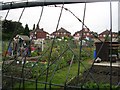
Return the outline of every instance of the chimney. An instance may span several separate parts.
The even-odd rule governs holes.
[[[39,25],[38,23],[36,29],[39,29]]]

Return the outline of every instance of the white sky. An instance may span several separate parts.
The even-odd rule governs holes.
[[[85,24],[89,27],[91,31],[94,31],[100,33],[105,30],[108,29],[110,29],[110,6],[109,2],[100,2],[98,3],[87,3],[85,22]],[[39,28],[44,28],[44,30],[50,33],[51,33],[56,30],[57,23],[59,16],[61,8],[55,7],[49,7],[45,6],[44,9],[42,18],[39,26],[41,27]],[[69,31],[73,34],[77,31],[81,30],[82,26],[81,28],[82,25],[70,12],[63,10],[63,13],[60,21],[59,28],[62,27]],[[33,24],[37,24],[41,11],[42,8],[40,7],[32,7],[30,8],[26,8],[24,13],[20,21],[20,23],[21,21],[24,27],[26,23],[28,25],[31,30],[33,28]],[[78,3],[80,4],[68,4],[63,6],[69,9],[78,17],[82,20],[83,17],[84,5],[83,3]],[[113,31],[118,32],[118,2],[112,2],[112,8],[113,26]],[[22,10],[23,9],[13,9],[12,11],[11,9],[7,18],[9,20],[18,21],[20,14]],[[0,11],[0,15],[2,16],[2,19],[4,19],[7,12],[8,11]],[[5,0],[4,1],[5,3]]]

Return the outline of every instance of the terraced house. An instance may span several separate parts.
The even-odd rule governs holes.
[[[108,42],[111,36],[111,34],[110,30],[107,30],[106,28],[106,30],[99,34],[99,39],[101,39],[103,41],[106,39]],[[117,32],[112,32],[112,40],[115,41],[116,41],[118,34]]]
[[[47,37],[48,39],[49,33],[45,31],[44,30],[43,28],[40,29],[38,24],[35,30],[34,28],[34,30],[30,32],[30,39],[36,40],[40,39],[45,40]]]
[[[71,35],[71,33],[65,29],[61,27],[58,31],[53,32],[51,35],[54,36],[61,38],[68,37],[72,36]]]
[[[75,40],[79,40],[79,39],[82,35],[83,32],[83,39],[88,38],[93,38],[93,36],[91,32],[88,28],[83,28],[82,30],[75,32],[75,34],[73,36]]]

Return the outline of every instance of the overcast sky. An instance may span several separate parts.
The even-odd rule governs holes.
[[[108,29],[110,29],[110,3],[108,2],[98,2],[96,3],[87,3],[85,20],[85,24],[89,27],[91,31],[94,31],[100,33],[105,30]],[[55,29],[57,25],[57,23],[59,16],[61,8],[57,7],[51,7],[45,6],[44,9],[42,18],[40,24],[39,23],[40,28],[44,28],[44,30],[50,33],[51,33],[56,30]],[[77,31],[81,30],[82,26],[81,28],[82,25],[70,12],[63,10],[62,16],[60,22],[59,27],[58,29],[62,27],[69,31],[73,34]],[[40,16],[41,10],[43,8],[39,7],[32,7],[30,8],[26,8],[20,21],[20,23],[21,21],[24,27],[26,23],[27,24],[31,30],[33,28],[33,24],[37,24],[38,21]],[[83,16],[84,6],[86,4],[80,3],[78,4],[65,4],[64,7],[68,8],[70,10],[78,17],[82,20]],[[113,31],[118,32],[118,2],[112,2],[112,7],[113,27]],[[13,9],[12,11],[11,9],[7,18],[9,20],[18,21],[20,14],[23,9]],[[6,10],[4,11],[0,11],[0,15],[2,16],[2,19],[4,19],[7,12]],[[3,0],[0,0],[1,1]],[[5,0],[4,1],[5,3]]]

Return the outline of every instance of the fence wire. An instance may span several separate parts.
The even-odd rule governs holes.
[[[100,89],[100,84],[105,84],[106,82],[109,83],[109,88],[112,90],[113,86],[113,85],[117,85],[117,87],[119,90],[120,80],[119,68],[113,67],[112,64],[112,8],[111,0],[110,1],[110,11],[111,9],[110,16],[111,23],[110,25],[111,29],[110,30],[111,33],[108,33],[108,34],[104,41],[100,40],[97,36],[97,39],[102,43],[96,56],[97,57],[103,47],[105,42],[106,42],[108,36],[111,35],[110,50],[111,53],[109,54],[111,55],[110,60],[110,67],[98,66],[95,65],[95,62],[96,58],[94,59],[92,63],[89,67],[85,65],[83,57],[83,51],[86,53],[84,54],[89,53],[83,49],[85,47],[82,45],[83,33],[79,40],[80,44],[77,46],[73,40],[63,41],[62,42],[64,44],[60,44],[61,45],[58,50],[58,44],[60,43],[55,35],[51,42],[49,41],[50,44],[44,52],[36,58],[35,62],[32,63],[31,66],[27,65],[28,60],[27,52],[28,54],[28,49],[25,49],[23,53],[24,54],[20,59],[20,56],[16,54],[12,57],[7,59],[7,53],[6,53],[3,61],[2,74],[2,82],[3,82],[2,86],[3,90],[12,90],[16,88],[21,89],[26,89],[26,85],[28,88],[30,84],[34,89],[39,90],[40,88],[43,89],[49,89],[51,90],[52,88],[67,89],[82,89],[84,90],[92,88],[98,89]],[[64,1],[62,6],[53,5],[55,6],[53,7],[60,7],[61,9],[60,15],[58,19],[58,22],[56,28],[56,32],[58,29],[59,23],[61,18],[63,9],[70,12],[81,24],[82,22],[82,29],[83,31],[84,27],[88,28],[86,24],[85,26],[84,20],[85,21],[86,5],[86,2],[85,5],[83,19],[83,20],[79,19],[73,12],[68,9],[64,7]],[[59,73],[61,69],[62,70],[64,71],[65,68],[67,68],[66,72],[66,76],[63,83],[55,83],[53,82],[56,77],[56,73]],[[70,70],[74,70],[72,68],[77,62],[77,68],[78,66],[77,73],[72,76],[70,72],[73,72]],[[46,65],[41,63],[43,57],[48,57],[48,61],[45,62],[47,63]],[[44,5],[43,4],[39,20],[38,21],[38,26],[41,20],[42,16],[42,14],[44,9]],[[24,6],[18,21],[19,23],[25,10],[25,7]],[[71,59],[66,62],[62,59],[65,57],[68,57],[68,59]],[[7,50],[11,44],[13,39],[13,36],[9,43]],[[9,9],[6,15],[5,20],[9,14],[10,9]],[[77,49],[76,47],[80,47],[79,48],[78,52],[74,51]],[[52,60],[52,55],[55,55],[55,58],[53,59]],[[17,51],[20,51],[18,50],[20,46],[21,45],[18,45]],[[16,34],[17,34],[17,30],[13,33]],[[92,33],[94,37],[96,37],[94,33]],[[31,45],[27,45],[27,48],[31,47],[29,46]],[[69,52],[70,56],[67,56],[67,52],[68,54]],[[82,73],[81,69],[85,69],[84,70]],[[102,79],[101,82],[97,81],[101,79]],[[62,50],[61,53],[59,50]],[[54,50],[55,48],[55,52],[54,54]],[[57,54],[58,52],[59,51],[59,54]],[[22,64],[20,64],[21,61]],[[31,40],[32,41],[33,37]],[[65,65],[62,64],[64,64],[65,62]],[[104,76],[99,76],[102,75]],[[98,74],[98,78],[97,76]],[[92,87],[91,86],[92,83]]]

